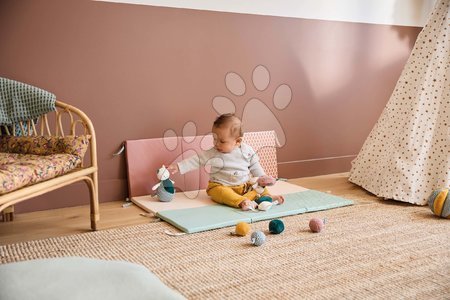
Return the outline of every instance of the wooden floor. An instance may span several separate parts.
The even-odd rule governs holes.
[[[51,210],[20,214],[16,214],[13,222],[0,223],[0,245],[26,241],[81,233],[90,231],[89,206],[82,206]],[[134,205],[124,208],[121,206],[126,202],[118,201],[100,203],[100,217],[99,230],[148,223],[149,218],[139,215],[145,212]],[[364,190],[348,181],[348,173],[335,174],[313,177],[301,178],[289,180],[289,182],[297,184],[307,188],[331,193],[337,195],[347,194],[351,193],[369,195]]]

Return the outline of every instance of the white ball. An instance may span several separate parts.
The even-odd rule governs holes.
[[[258,209],[264,211],[266,211],[269,210],[272,206],[274,204],[268,201],[264,201],[262,202],[258,205]]]

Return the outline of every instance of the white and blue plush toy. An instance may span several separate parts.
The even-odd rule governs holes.
[[[170,174],[170,173],[164,165],[159,169],[157,171],[157,177],[160,181],[159,183],[155,184],[152,188],[152,190],[156,190],[156,196],[157,194],[159,200],[163,202],[168,202],[172,200],[175,192],[174,183],[170,178],[169,180]]]

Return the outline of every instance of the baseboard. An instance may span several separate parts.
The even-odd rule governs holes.
[[[335,157],[317,158],[294,161],[280,162],[278,164],[278,171],[279,177],[284,178],[294,178],[314,176],[336,173],[349,172],[351,167],[351,161],[358,155],[348,155]]]

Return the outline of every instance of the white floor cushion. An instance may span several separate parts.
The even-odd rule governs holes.
[[[0,265],[0,299],[16,300],[26,300],[43,299],[47,300],[60,299],[70,300],[74,299],[87,300],[94,299],[99,300],[103,299],[114,300],[169,299],[186,299],[168,287],[144,266],[124,261],[111,261],[79,257],[67,257],[65,258],[41,259]]]

